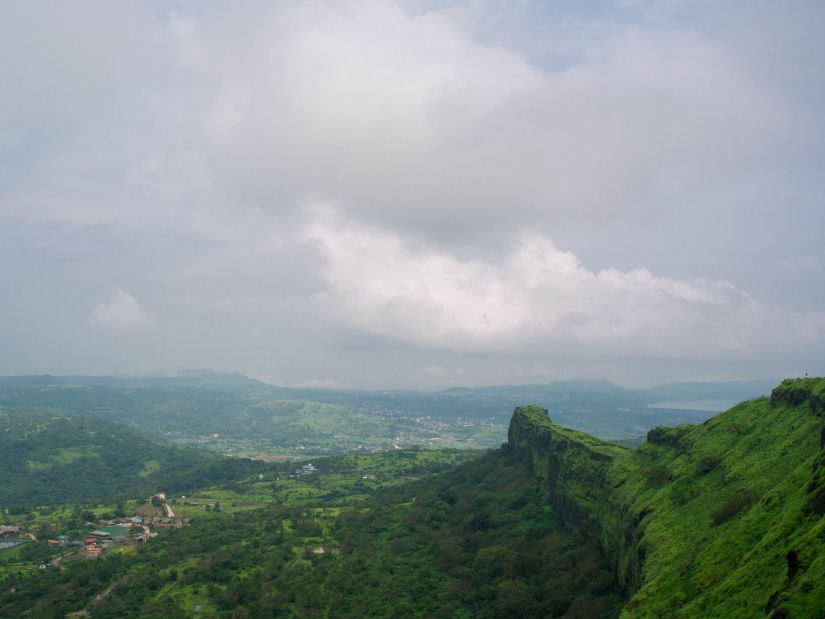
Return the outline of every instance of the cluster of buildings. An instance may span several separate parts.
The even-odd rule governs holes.
[[[26,540],[20,539],[20,527],[15,525],[0,525],[0,549],[10,548],[22,543]]]
[[[103,526],[90,532],[84,540],[70,540],[66,535],[60,535],[53,539],[47,539],[47,545],[55,547],[80,547],[80,555],[84,558],[97,558],[106,550],[135,541],[144,542],[154,535],[148,528],[133,520],[121,519],[121,523],[115,523],[108,521],[102,523],[108,526]]]
[[[318,469],[311,463],[308,463],[301,466],[301,468],[296,470],[296,474],[301,475],[311,475],[317,473]]]
[[[150,532],[149,528],[132,522],[128,522],[99,528],[91,532],[83,544],[82,555],[86,558],[98,558],[103,551],[132,541],[145,542],[151,537],[157,535]]]
[[[139,506],[135,511],[135,515],[125,518],[117,518],[86,523],[91,529],[84,539],[71,540],[65,535],[59,535],[52,539],[45,540],[48,546],[58,548],[78,548],[77,556],[88,559],[98,558],[108,550],[121,545],[147,541],[158,534],[148,527],[181,527],[190,525],[189,518],[176,517],[171,507],[166,501],[166,495],[161,492],[150,497],[150,504]],[[0,549],[7,548],[29,541],[39,541],[30,533],[23,533],[19,525],[0,525]],[[48,568],[49,564],[44,562],[39,566],[42,570]],[[69,550],[62,557],[72,554],[73,550]],[[62,556],[54,562],[60,561]]]

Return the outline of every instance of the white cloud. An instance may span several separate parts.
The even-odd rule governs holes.
[[[796,314],[765,306],[728,282],[703,279],[677,279],[657,276],[646,269],[623,271],[611,268],[595,272],[585,268],[572,253],[557,249],[548,239],[528,233],[497,263],[484,258],[460,259],[443,250],[415,245],[388,231],[339,221],[314,224],[310,232],[328,261],[323,274],[329,289],[318,298],[345,323],[369,333],[389,337],[434,350],[599,356],[657,356],[670,358],[743,359],[755,353],[769,353],[778,343],[784,348],[804,348],[825,337],[825,313]]]
[[[150,322],[150,318],[145,312],[136,299],[125,290],[118,288],[113,291],[111,299],[108,303],[101,303],[95,306],[90,318],[90,322],[110,329],[126,329],[145,325]]]
[[[52,3],[35,0],[0,9],[0,82],[11,85],[0,102],[0,261],[0,284],[18,292],[2,309],[8,373],[27,355],[33,372],[51,356],[50,372],[81,363],[92,372],[211,364],[289,381],[336,380],[353,385],[404,384],[416,366],[446,381],[539,380],[575,356],[579,376],[623,369],[635,380],[675,358],[729,377],[749,362],[772,368],[822,362],[822,264],[823,83],[810,59],[823,56],[822,8],[756,3],[747,13],[706,1],[685,10],[672,3],[641,3],[629,14],[612,6],[451,0],[166,3]],[[94,337],[93,330],[151,324],[141,302],[164,320],[131,340]],[[134,282],[142,302],[119,290],[89,313],[90,300],[113,281]],[[306,236],[301,233],[310,205],[336,203],[340,220],[321,214]],[[63,299],[64,312],[50,317],[50,295]],[[684,379],[675,361],[662,380]]]

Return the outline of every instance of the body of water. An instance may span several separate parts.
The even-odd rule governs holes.
[[[736,400],[681,400],[679,401],[664,401],[648,405],[648,408],[679,410],[688,410],[703,411],[722,412],[727,410],[739,402]]]

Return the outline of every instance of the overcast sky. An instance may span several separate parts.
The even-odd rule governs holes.
[[[825,8],[823,2],[616,0],[611,2],[439,0],[293,2],[0,1],[0,373],[145,373],[190,368],[239,371],[277,384],[391,388],[548,382],[557,378],[602,377],[633,387],[677,380],[763,378],[825,373]]]

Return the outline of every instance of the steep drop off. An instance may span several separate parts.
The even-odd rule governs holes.
[[[699,425],[652,429],[644,446],[634,452],[552,424],[545,410],[532,406],[515,409],[508,436],[508,449],[542,479],[554,510],[568,526],[599,542],[610,560],[629,599],[623,617],[757,617],[820,617],[825,605],[825,378],[784,381],[769,397],[745,402]]]

